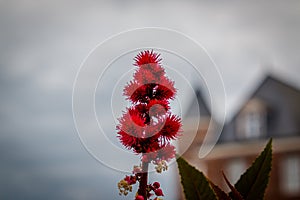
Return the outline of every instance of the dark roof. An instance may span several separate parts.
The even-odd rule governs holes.
[[[196,98],[193,98],[188,109],[187,108],[187,113],[185,115],[186,118],[195,117],[197,117],[199,115],[198,111],[200,112],[200,116],[209,116],[211,115],[206,103],[204,100],[201,90],[199,88],[195,90]]]
[[[229,122],[224,125],[223,131],[221,135],[220,141],[228,141],[235,140],[235,125],[236,119],[239,114],[244,107],[250,99],[255,98],[262,100],[266,104],[268,108],[269,113],[268,120],[269,120],[268,125],[267,137],[276,137],[292,135],[299,135],[300,131],[300,91],[296,88],[283,82],[276,78],[271,76],[267,76],[257,88],[249,97],[233,118]]]

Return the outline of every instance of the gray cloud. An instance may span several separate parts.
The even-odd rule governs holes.
[[[97,44],[113,34],[133,28],[151,26],[171,28],[189,35],[205,47],[217,64],[222,74],[229,101],[227,111],[230,116],[245,96],[256,86],[263,74],[271,73],[300,88],[299,71],[299,61],[300,5],[299,1],[282,1],[204,2],[194,1],[187,3],[176,1],[153,1],[149,2],[121,1],[104,2],[88,1],[28,1],[0,1],[0,24],[1,28],[0,39],[0,82],[1,94],[0,117],[1,121],[0,150],[1,166],[0,197],[5,198],[22,199],[26,197],[32,199],[66,199],[98,199],[105,198],[122,199],[117,194],[116,184],[123,174],[107,168],[94,161],[81,146],[73,123],[71,102],[72,86],[79,66],[90,50]],[[167,189],[173,186],[168,180],[163,180],[168,194],[167,199],[176,199],[176,189]],[[110,124],[112,133],[114,135],[114,124]],[[172,180],[171,173],[166,176]],[[213,76],[206,79],[214,80]],[[206,70],[199,66],[199,70]],[[107,49],[108,53],[114,51]],[[135,164],[129,162],[128,166]],[[161,175],[158,179],[164,179]]]

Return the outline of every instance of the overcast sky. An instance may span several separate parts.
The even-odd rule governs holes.
[[[85,151],[78,138],[72,116],[72,88],[79,66],[90,51],[98,44],[114,34],[134,28],[153,27],[167,28],[182,32],[204,46],[218,67],[224,82],[227,98],[226,110],[229,117],[233,115],[238,106],[260,82],[266,74],[271,74],[299,89],[300,85],[299,73],[300,69],[300,1],[294,1],[192,1],[188,3],[179,1],[112,1],[108,2],[88,1],[16,1],[4,1],[0,2],[0,86],[1,90],[0,119],[1,126],[0,139],[0,198],[29,199],[62,199],[118,199],[116,184],[123,174],[98,163]],[[174,189],[168,189],[173,184],[165,179],[167,199],[174,199]],[[166,177],[171,178],[170,172]],[[214,79],[213,75],[207,79]]]

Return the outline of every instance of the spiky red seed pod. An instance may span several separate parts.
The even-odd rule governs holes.
[[[138,138],[135,137],[126,133],[126,132],[121,130],[117,132],[118,136],[118,137],[123,145],[127,148],[130,149],[136,147],[139,142]]]
[[[166,78],[162,78],[160,82],[157,85],[155,89],[155,99],[162,100],[169,99],[173,99],[176,93],[176,90],[174,86],[174,82],[173,82]]]
[[[124,96],[125,94],[128,98],[126,99],[130,99],[133,103],[142,102],[140,103],[145,103],[149,101],[152,98],[153,94],[153,88],[156,86],[153,84],[148,84],[140,85],[134,82],[135,83],[130,83],[124,90]]]
[[[135,60],[135,61],[134,65],[137,66],[141,66],[146,64],[153,63],[159,64],[161,60],[161,58],[159,58],[160,55],[156,53],[153,52],[153,50],[149,51],[151,50],[147,50],[142,52],[141,52],[136,56],[134,60]]]
[[[156,64],[147,64],[137,70],[136,71],[134,74],[134,79],[140,84],[157,83],[159,83],[160,82],[162,77],[165,75],[165,71],[164,70],[160,65]]]
[[[137,137],[142,137],[143,129],[143,128],[145,125],[144,120],[139,114],[135,113],[130,113],[130,111],[129,111],[126,113],[119,119],[120,125],[117,126],[117,130],[121,130],[125,132],[130,135]]]
[[[149,112],[150,116],[161,116],[166,114],[169,109],[169,104],[167,100],[159,100],[153,99],[155,100],[150,100],[148,104],[147,103],[147,108]]]
[[[178,138],[177,137],[181,127],[181,123],[180,118],[174,115],[169,115],[163,120],[164,125],[160,131],[159,133],[163,139],[167,140],[168,141],[172,139]]]

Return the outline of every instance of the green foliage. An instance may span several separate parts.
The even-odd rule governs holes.
[[[185,195],[187,200],[195,200],[199,199],[208,200],[215,200],[217,199],[215,194],[208,181],[202,172],[199,171],[194,167],[190,165],[182,158],[178,158],[177,161],[181,178],[181,182],[183,186]]]
[[[270,139],[263,152],[256,159],[251,166],[241,177],[235,185],[235,187],[241,194],[244,198],[246,200],[258,200],[263,199],[264,195],[269,179],[271,169],[272,155],[272,139]]]
[[[206,178],[203,173],[199,171],[194,167],[190,165],[182,158],[178,158],[177,162],[185,195],[187,200],[260,200],[264,198],[264,194],[268,183],[271,169],[272,155],[272,139],[270,139],[262,153],[258,156],[254,162],[240,178],[234,186],[229,182],[224,173],[223,172],[223,176],[227,184],[232,191],[228,194],[222,190],[216,185]]]

